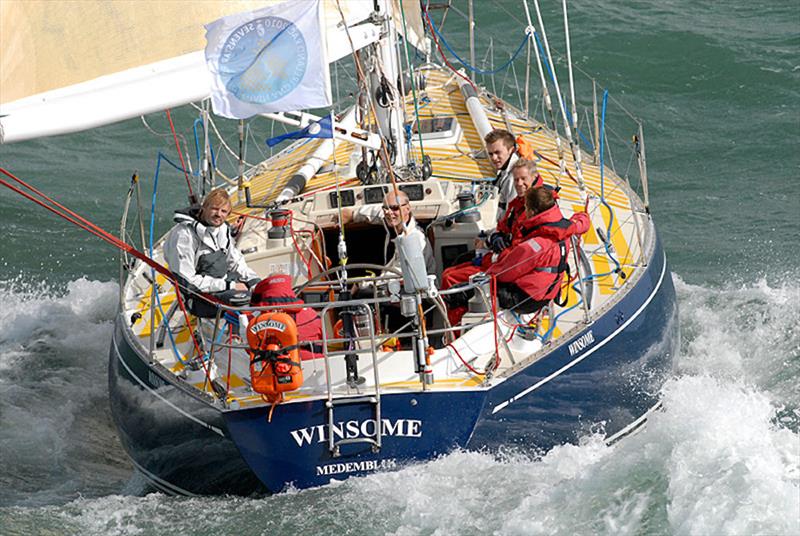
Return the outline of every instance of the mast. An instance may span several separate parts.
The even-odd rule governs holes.
[[[372,59],[369,72],[371,90],[369,95],[373,102],[380,135],[384,138],[388,148],[391,164],[398,168],[408,164],[408,154],[405,138],[403,97],[397,87],[397,81],[401,74],[401,69],[396,51],[397,37],[394,21],[393,4],[390,0],[375,0],[376,11],[372,16],[381,20],[383,29],[381,38],[376,45],[375,53],[368,56]]]

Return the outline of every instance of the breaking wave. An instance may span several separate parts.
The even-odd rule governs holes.
[[[2,524],[12,534],[55,527],[73,534],[273,534],[293,531],[358,534],[487,534],[510,535],[591,533],[604,534],[800,534],[800,406],[794,385],[800,374],[800,302],[795,278],[776,285],[763,281],[720,289],[691,285],[674,276],[679,298],[683,341],[674,376],[663,389],[663,410],[654,414],[644,430],[610,447],[599,433],[586,436],[576,445],[562,445],[537,458],[517,453],[456,452],[430,462],[311,489],[262,498],[176,498],[155,494],[139,497],[126,495],[137,487],[116,440],[106,409],[106,353],[117,296],[116,284],[77,280],[55,297],[47,297],[48,286],[0,285],[0,349],[0,402],[6,422],[0,440],[12,457],[3,474],[4,492]]]

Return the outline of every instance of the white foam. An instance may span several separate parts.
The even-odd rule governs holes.
[[[684,345],[676,364],[680,373],[705,374],[752,384],[770,393],[777,402],[800,408],[800,394],[796,387],[800,372],[800,285],[794,275],[786,275],[782,281],[769,283],[763,278],[754,283],[735,285],[720,289],[691,285],[674,276],[679,299],[681,328]]]
[[[562,445],[538,458],[511,451],[499,454],[456,452],[430,462],[310,490],[296,491],[262,499],[218,498],[170,499],[158,494],[141,497],[111,496],[75,501],[58,510],[66,525],[84,534],[135,534],[152,532],[154,526],[163,532],[240,533],[257,527],[261,533],[313,532],[411,535],[654,534],[749,534],[794,535],[800,533],[800,437],[791,408],[797,408],[798,326],[797,283],[789,278],[784,284],[762,282],[716,290],[692,285],[677,279],[684,344],[682,355],[677,358],[677,376],[668,381],[663,392],[664,410],[654,414],[644,430],[608,448],[601,433],[589,434],[577,445]],[[117,298],[113,286],[104,290],[86,282],[98,297],[66,316],[78,326]],[[203,512],[195,517],[185,512]]]
[[[96,443],[102,444],[113,432],[105,412],[97,408],[105,408],[107,388],[107,359],[118,288],[116,284],[79,279],[68,284],[65,289],[55,289],[44,283],[32,284],[19,281],[0,281],[0,413],[3,417],[3,425],[0,429],[0,449],[5,463],[14,467],[14,473],[20,480],[0,493],[0,497],[18,496],[26,503],[47,502],[60,495],[72,493],[81,486],[76,467],[93,456],[109,458],[106,453],[92,451]]]
[[[676,532],[687,534],[800,534],[800,435],[776,425],[774,421],[776,410],[768,396],[738,382],[730,382],[706,376],[686,376],[668,383],[664,390],[665,413],[656,416],[648,430],[647,441],[669,445],[664,461],[669,480],[669,495],[668,513],[670,524]]]

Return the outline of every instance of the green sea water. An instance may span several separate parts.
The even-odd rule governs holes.
[[[652,209],[678,291],[683,342],[674,377],[664,387],[664,408],[643,431],[612,448],[592,434],[540,457],[457,452],[428,463],[316,489],[264,498],[174,498],[156,494],[140,496],[142,487],[120,447],[107,407],[106,361],[117,297],[117,251],[8,191],[0,191],[0,495],[0,534],[455,534],[798,534],[800,523],[800,237],[800,6],[790,0],[758,5],[740,0],[700,3],[686,0],[605,2],[570,4],[573,62],[644,122]],[[158,150],[176,162],[171,136],[154,134],[138,119],[85,132],[0,147],[0,165],[106,229],[116,233],[131,174],[138,171],[149,204]],[[495,65],[505,61],[522,39],[524,12],[520,1],[475,2],[479,60],[491,42]],[[186,185],[181,172],[161,170],[155,234],[167,231],[174,206],[185,203]],[[452,9],[442,32],[461,57],[468,58],[466,24]],[[564,53],[560,3],[541,3],[552,47]],[[513,102],[517,99],[522,70],[479,79]],[[187,107],[172,112],[176,126],[192,147],[195,110]],[[151,130],[165,135],[170,129],[163,113],[146,117]],[[262,141],[272,129],[265,120],[251,125]],[[220,152],[220,164],[232,169],[234,161]],[[465,0],[452,5],[466,13]],[[229,125],[227,142],[236,143]],[[566,71],[558,71],[565,90]]]

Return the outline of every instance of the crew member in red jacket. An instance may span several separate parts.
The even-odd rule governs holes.
[[[297,326],[298,342],[305,343],[300,348],[299,353],[302,360],[308,360],[322,357],[321,341],[322,337],[322,326],[320,317],[313,308],[303,307],[304,302],[297,297],[292,288],[290,275],[278,274],[271,275],[258,283],[253,290],[250,305],[258,307],[266,307],[270,305],[297,305],[295,307],[275,309],[290,315],[294,320]]]
[[[449,267],[443,271],[441,289],[445,290],[457,284],[467,282],[470,276],[481,271],[485,271],[490,266],[493,259],[512,245],[515,232],[520,223],[525,219],[525,192],[530,188],[538,188],[544,185],[541,177],[537,172],[536,162],[519,158],[512,166],[511,170],[516,197],[510,203],[503,217],[498,223],[496,230],[490,234],[487,245],[491,248],[492,253],[486,253],[481,256],[477,256],[472,260]]]
[[[554,199],[554,194],[549,188],[530,188],[525,195],[525,218],[520,224],[518,241],[487,269],[486,273],[497,280],[497,302],[502,309],[513,309],[519,313],[533,313],[558,296],[564,272],[568,271],[569,240],[571,236],[584,234],[590,227],[590,219],[585,212],[576,213],[568,220],[564,218]],[[466,310],[466,306],[457,303],[449,312],[451,324],[456,325]]]
[[[517,312],[528,313],[536,311],[558,296],[564,272],[568,271],[568,257],[570,249],[570,236],[579,236],[589,230],[590,220],[585,212],[577,212],[568,220],[564,218],[554,199],[553,192],[546,188],[530,189],[525,196],[526,218],[520,225],[520,241],[487,270],[487,274],[497,279],[498,302],[503,309],[516,305]]]

